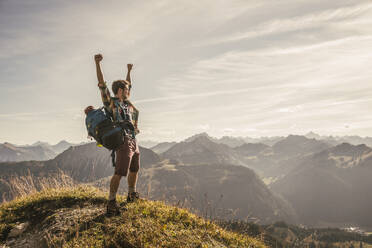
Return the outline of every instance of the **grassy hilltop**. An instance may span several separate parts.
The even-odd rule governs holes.
[[[162,202],[143,200],[128,205],[128,211],[124,212],[119,216],[105,217],[105,194],[95,188],[89,187],[77,187],[66,189],[49,189],[7,202],[0,205],[0,244],[12,247],[150,247],[239,247],[265,247],[263,243],[247,236],[227,231],[211,222],[190,213],[184,209],[166,205]],[[124,198],[118,197],[118,203],[123,202]],[[17,228],[21,231],[16,233]]]

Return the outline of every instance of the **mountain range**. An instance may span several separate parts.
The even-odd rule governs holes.
[[[174,203],[181,202],[192,209],[201,214],[206,213],[212,217],[237,218],[253,218],[257,221],[264,223],[285,219],[295,221],[295,213],[286,201],[277,196],[266,186],[253,170],[246,167],[230,164],[223,160],[218,163],[196,163],[184,165],[173,164],[169,159],[163,159],[151,150],[140,147],[141,159],[141,167],[138,186],[140,192],[151,199],[164,200]],[[12,198],[11,191],[11,179],[15,177],[31,177],[34,184],[38,187],[38,181],[42,181],[46,177],[60,177],[61,173],[68,176],[70,182],[90,184],[108,190],[110,179],[113,173],[111,162],[110,152],[92,143],[78,146],[71,147],[53,159],[46,161],[12,162],[0,163],[0,194],[8,200]],[[193,144],[203,143],[203,139],[196,139]],[[126,189],[126,182],[121,184],[121,190]],[[236,194],[237,190],[241,193]]]
[[[355,146],[347,143],[343,143],[307,157],[293,170],[280,180],[270,185],[271,189],[280,194],[292,204],[299,216],[301,220],[309,225],[325,227],[332,226],[358,226],[371,228],[372,224],[372,216],[370,212],[372,208],[372,193],[370,189],[372,188],[372,149],[364,145],[359,145]]]
[[[215,139],[203,134],[197,135],[178,143],[172,145],[169,149],[164,152],[159,154],[163,159],[168,159],[178,164],[189,164],[200,163],[198,164],[223,163],[241,165],[253,169],[262,177],[282,177],[299,164],[302,159],[308,155],[318,152],[331,147],[331,145],[322,141],[307,138],[303,136],[291,135],[278,141],[272,146],[261,143],[244,143],[243,145],[233,148],[225,144],[215,142]]]
[[[206,136],[199,136],[192,139],[181,142],[174,145],[165,152],[160,154],[164,158],[169,159],[178,163],[187,164],[207,164],[216,163],[241,165],[242,163],[239,159],[235,153],[234,149],[224,144],[215,143],[210,139]]]
[[[240,146],[247,143],[260,143],[272,146],[276,143],[286,138],[285,136],[260,137],[260,138],[224,136],[220,138],[216,138],[212,137],[205,132],[196,134],[184,140],[185,142],[189,142],[196,138],[200,136],[204,136],[216,143],[224,144],[229,146],[233,148]],[[348,136],[322,136],[313,132],[309,132],[304,135],[294,135],[305,137],[309,139],[314,139],[328,144],[333,146],[344,143],[349,143],[354,145],[365,144],[368,146],[372,147],[372,137]],[[166,151],[165,147],[168,149],[173,145],[178,142],[167,142],[145,141],[142,142],[147,145],[146,147],[151,149],[157,152],[156,149],[157,146],[164,147],[158,152],[161,153]]]
[[[237,164],[254,169],[269,186],[272,190],[288,201],[295,210],[301,223],[312,226],[321,227],[336,227],[359,226],[372,230],[372,220],[369,213],[372,208],[372,196],[369,190],[372,186],[371,178],[372,174],[372,154],[370,148],[364,144],[355,145],[344,143],[334,145],[326,139],[318,139],[297,135],[290,135],[278,141],[271,146],[261,143],[246,143],[240,146],[233,148],[226,145],[217,143],[206,135],[198,135],[174,145],[166,151],[159,155],[164,159],[168,159],[179,165],[193,164],[197,161],[206,164],[218,163]],[[356,144],[358,139],[353,138]]]
[[[157,151],[141,147],[141,167],[138,187],[141,193],[152,199],[159,199],[185,205],[199,213],[207,213],[212,216],[242,219],[246,218],[264,222],[280,219],[309,226],[324,227],[328,226],[337,227],[358,226],[372,230],[372,220],[369,213],[372,206],[370,188],[372,188],[372,149],[365,144],[333,143],[312,133],[306,136],[292,135],[280,138],[272,144],[256,142],[246,143],[232,147],[202,132],[181,142],[160,143],[152,148]],[[75,183],[87,183],[107,190],[113,170],[108,151],[92,143],[68,148],[53,159],[46,161],[12,162],[0,163],[0,194],[7,199],[12,198],[9,177],[32,175],[36,180],[65,173]],[[369,138],[344,137],[358,142]],[[121,193],[126,189],[125,183],[121,183]]]
[[[49,143],[43,142],[38,141],[31,145],[17,146],[6,142],[2,144],[0,142],[0,162],[14,161],[18,161],[37,160],[39,161],[51,159],[55,157],[66,149],[74,144],[69,143],[63,140],[58,143],[54,145],[50,145]]]

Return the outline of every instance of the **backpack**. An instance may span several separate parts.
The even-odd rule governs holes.
[[[85,121],[87,130],[89,136],[93,137],[97,142],[97,143],[114,152],[124,141],[123,132],[122,128],[114,122],[112,120],[109,113],[102,107],[101,108],[92,110],[88,112]]]

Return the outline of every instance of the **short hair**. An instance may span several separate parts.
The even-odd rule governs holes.
[[[130,90],[131,86],[130,82],[129,82],[125,80],[117,80],[112,83],[112,90],[115,95],[118,93],[119,88],[123,88],[122,89],[126,86],[124,85],[128,85],[128,86]]]

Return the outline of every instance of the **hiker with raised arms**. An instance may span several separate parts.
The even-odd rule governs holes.
[[[123,142],[118,148],[114,149],[116,157],[114,174],[111,179],[110,186],[109,197],[107,205],[107,215],[115,215],[120,213],[120,209],[116,201],[116,196],[121,178],[127,176],[128,190],[127,203],[133,202],[140,198],[136,190],[136,186],[140,164],[140,154],[138,145],[136,140],[136,136],[139,132],[137,127],[138,121],[138,111],[129,100],[132,84],[131,78],[130,74],[133,66],[132,64],[127,64],[127,73],[126,80],[117,80],[112,83],[112,91],[115,97],[111,97],[110,93],[104,80],[103,74],[100,65],[103,57],[100,53],[94,56],[96,67],[98,82],[98,86],[101,93],[102,101],[107,112],[112,116],[113,122],[118,124],[122,128],[123,136]]]

